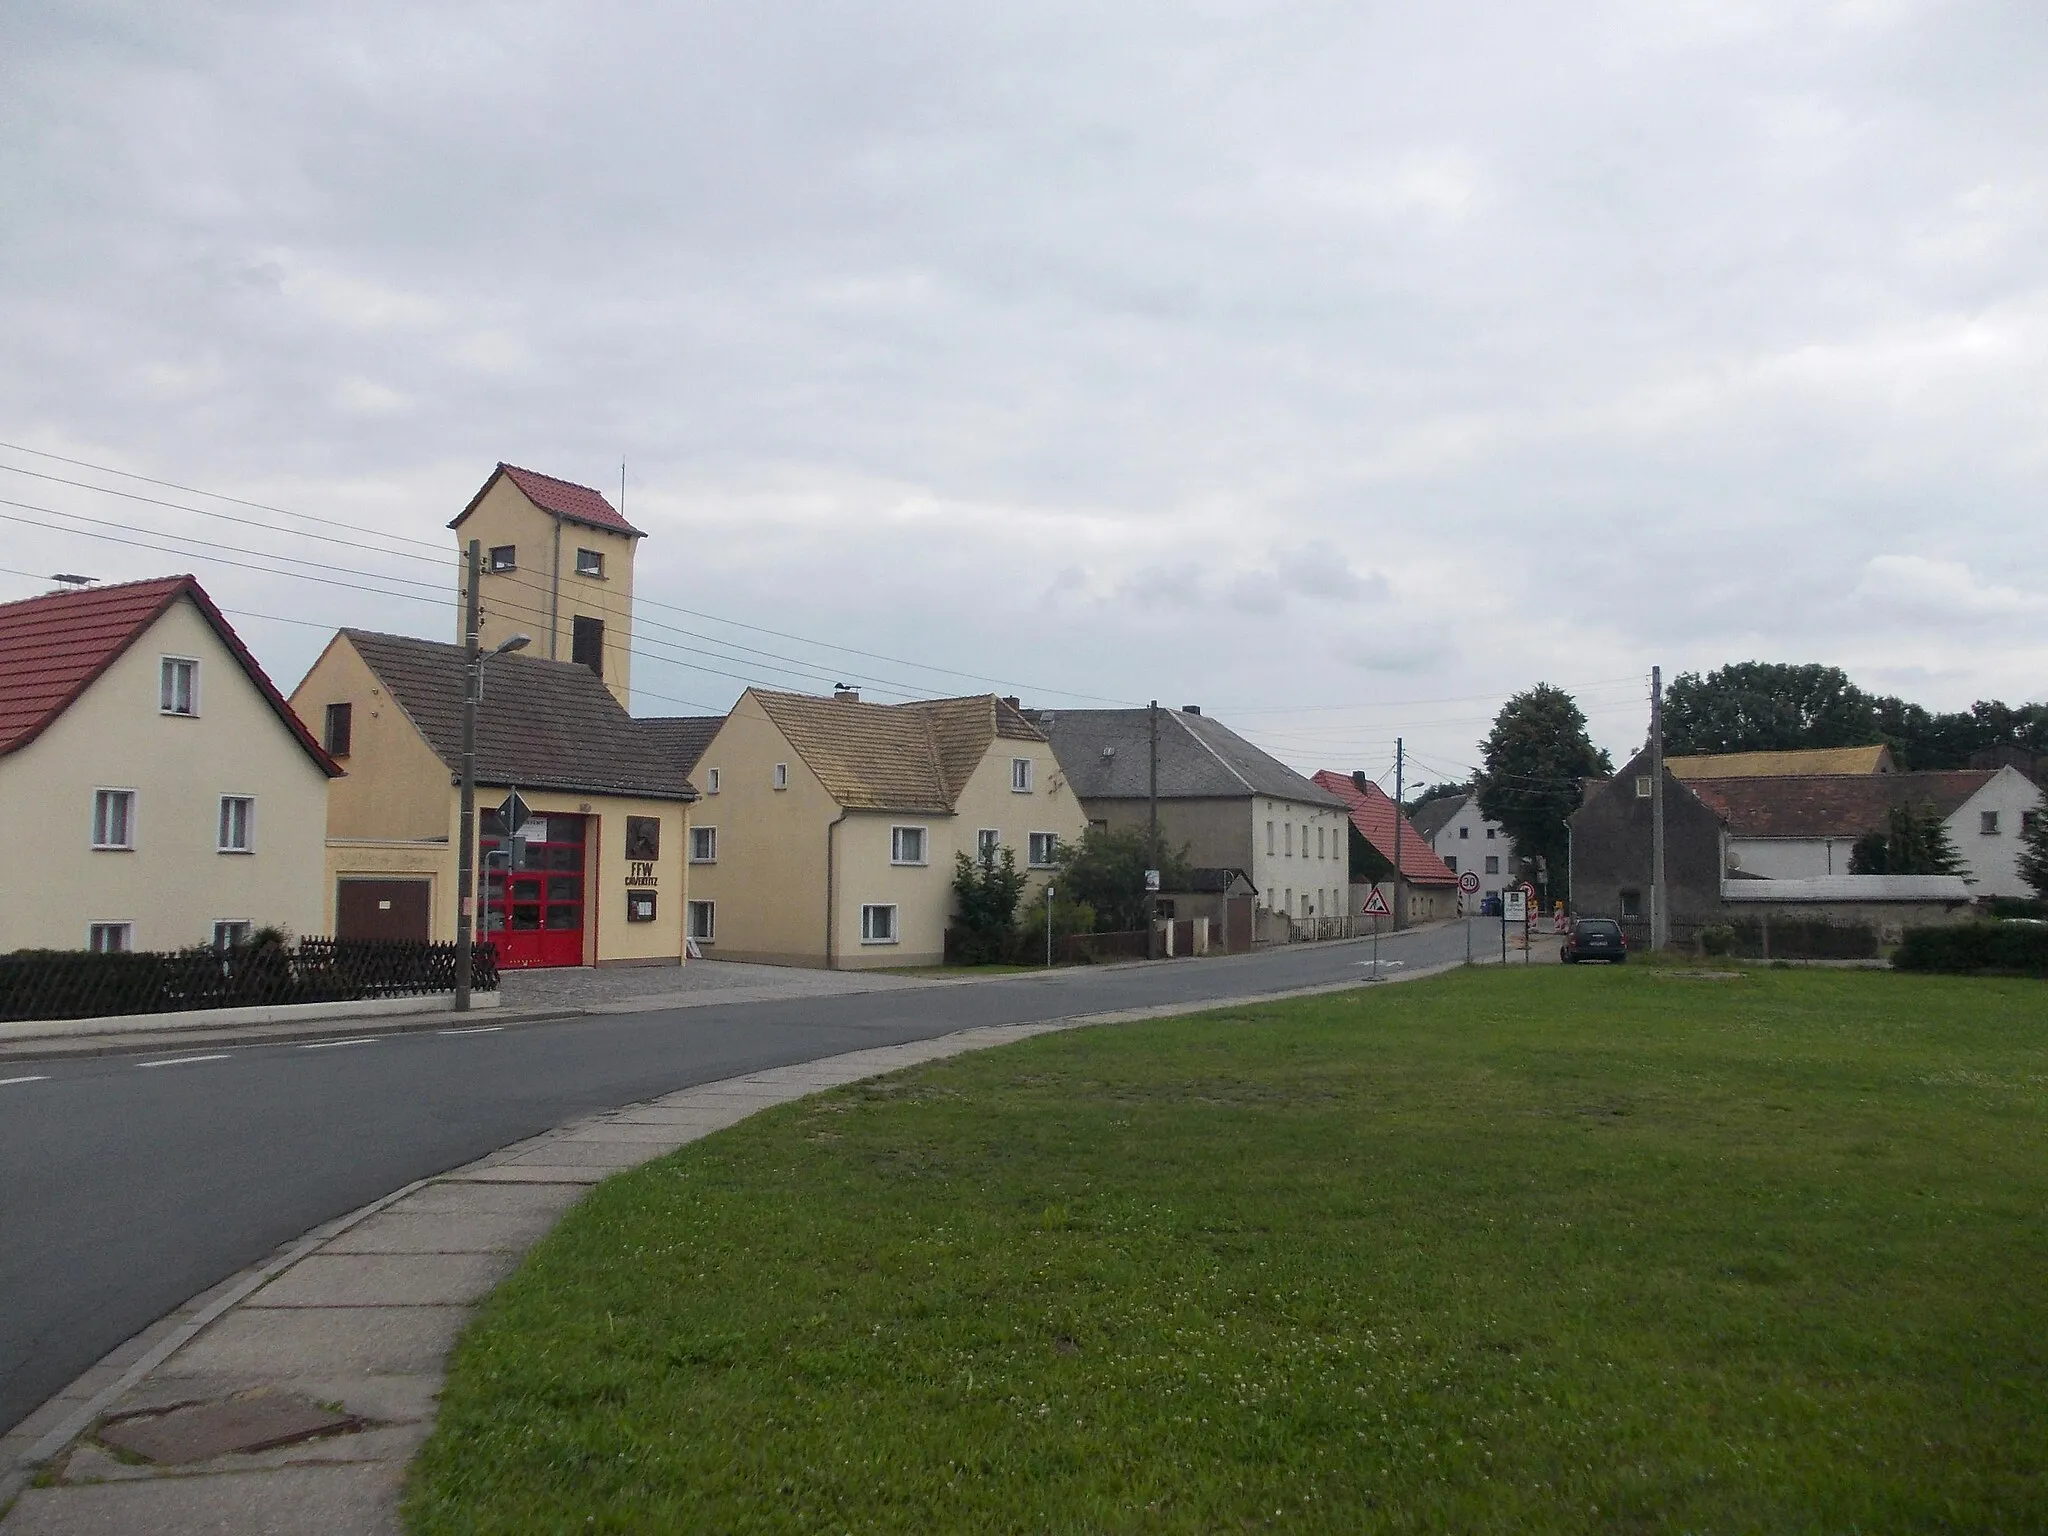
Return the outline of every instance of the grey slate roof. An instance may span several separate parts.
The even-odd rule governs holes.
[[[683,800],[697,798],[671,740],[634,720],[587,667],[514,653],[488,660],[476,736],[478,782],[488,785]],[[461,646],[350,629],[341,631],[453,775],[460,772],[465,657]]]
[[[1271,797],[1341,809],[1343,802],[1209,717],[1163,708],[1159,710],[1159,793],[1162,799]],[[1074,793],[1081,799],[1145,799],[1148,794],[1148,710],[1139,709],[1031,711],[1031,718],[1049,740]]]
[[[1435,837],[1464,807],[1472,797],[1469,793],[1443,797],[1429,802],[1408,816],[1410,824],[1424,840],[1433,844]]]
[[[726,716],[705,716],[701,717],[663,717],[641,718],[636,722],[639,729],[659,743],[661,751],[684,773],[692,773],[718,731],[725,723]]]

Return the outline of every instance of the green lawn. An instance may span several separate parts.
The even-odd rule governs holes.
[[[412,1531],[1456,1530],[1935,1531],[2048,1529],[2048,990],[2040,984],[1854,972],[1754,971],[1730,981],[1632,968],[1489,970],[1254,1009],[1053,1036],[790,1105],[599,1187],[487,1305],[460,1345],[439,1426],[417,1465],[406,1508]]]

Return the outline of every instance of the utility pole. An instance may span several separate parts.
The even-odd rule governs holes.
[[[1402,803],[1404,792],[1404,740],[1397,737],[1396,787],[1394,801],[1396,815],[1393,838],[1394,881],[1393,926],[1397,933],[1402,928],[1405,905],[1402,888],[1402,828],[1403,824]]]
[[[1661,719],[1661,667],[1653,666],[1652,675],[1650,738],[1652,781],[1652,858],[1651,881],[1651,950],[1657,951],[1667,947],[1669,931],[1665,867],[1665,823],[1663,771],[1664,743]]]
[[[1158,787],[1158,770],[1159,708],[1156,699],[1150,702],[1148,713],[1149,740],[1148,835],[1147,856],[1148,868],[1159,868]],[[1153,908],[1148,904],[1146,923],[1148,938],[1148,958],[1156,958],[1156,925]]]
[[[475,736],[480,674],[480,605],[481,543],[473,538],[467,543],[464,634],[464,699],[461,735],[461,776],[458,863],[458,901],[454,1011],[470,1011],[473,967],[473,912],[475,893]]]

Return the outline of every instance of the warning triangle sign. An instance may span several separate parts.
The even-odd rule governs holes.
[[[1391,912],[1383,892],[1376,884],[1370,890],[1367,898],[1361,910],[1361,915],[1382,916],[1391,916]]]

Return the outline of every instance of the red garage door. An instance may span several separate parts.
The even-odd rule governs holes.
[[[534,815],[510,839],[504,836],[495,810],[484,815],[480,842],[481,890],[481,939],[496,945],[499,968],[508,969],[581,965],[584,959],[586,818],[580,815]]]

